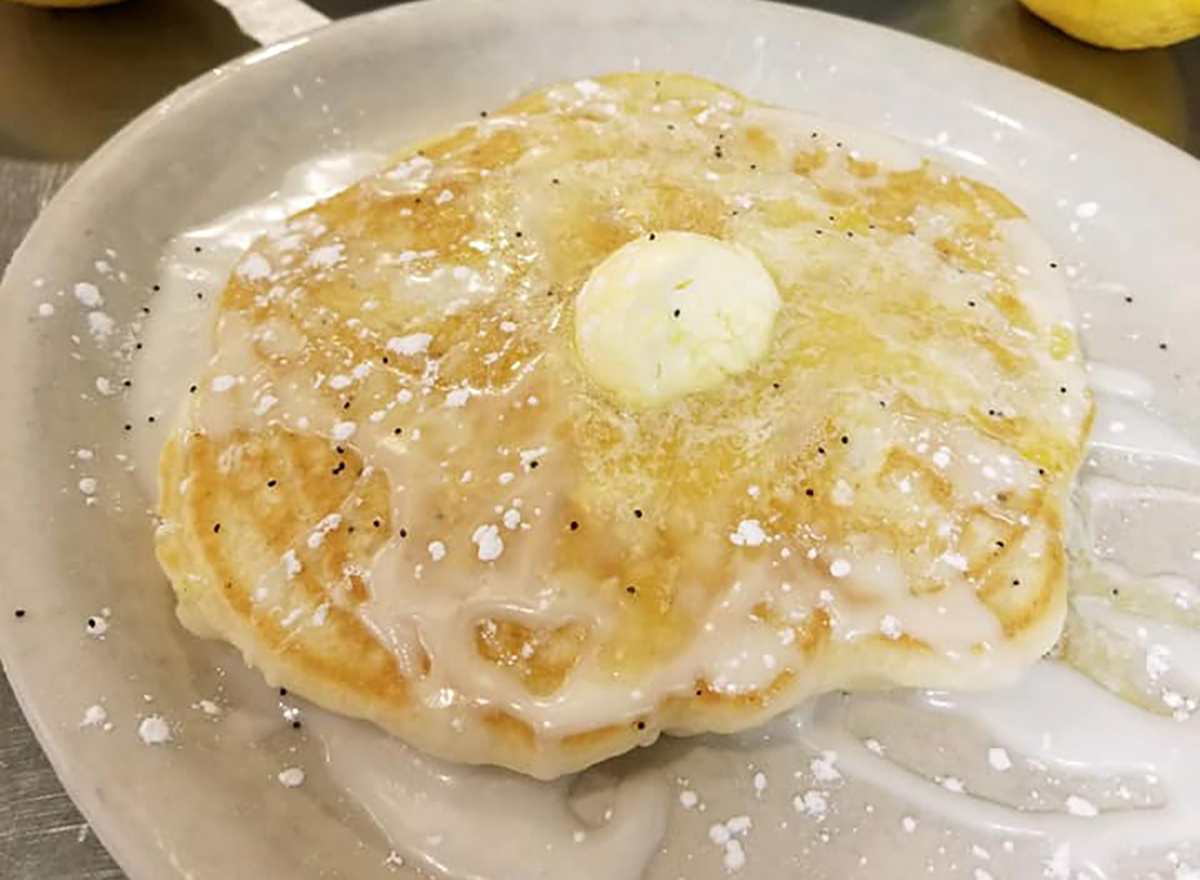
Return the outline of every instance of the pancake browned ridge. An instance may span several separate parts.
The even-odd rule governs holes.
[[[669,734],[743,730],[830,688],[993,686],[1013,680],[1056,642],[1065,612],[1063,512],[1093,411],[1064,289],[1048,251],[1018,208],[998,191],[932,163],[892,140],[753,102],[726,88],[685,75],[637,73],[554,86],[402,154],[378,173],[291,219],[281,234],[259,240],[238,264],[220,300],[212,362],[161,457],[158,555],[178,594],[180,619],[195,633],[232,642],[269,680],[339,712],[369,719],[433,754],[552,778]],[[666,324],[616,323],[595,270],[620,248],[655,241],[614,283],[631,285],[633,309],[663,264],[683,265],[702,249],[733,275],[675,283]],[[744,323],[763,339],[689,385],[701,361],[723,356],[706,332],[737,344]],[[575,314],[584,284],[609,345],[580,354],[592,325]],[[667,376],[679,386],[642,396],[618,377]],[[736,273],[761,264],[754,302]]]

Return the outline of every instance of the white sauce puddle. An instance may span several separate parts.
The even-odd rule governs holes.
[[[1195,445],[1159,418],[1148,412],[1140,405],[1115,396],[1098,395],[1095,419],[1091,441],[1093,447],[1142,458],[1167,459],[1200,467],[1200,452]]]
[[[1152,399],[1154,395],[1154,386],[1152,382],[1138,373],[1100,362],[1092,361],[1085,366],[1092,389],[1098,395],[1105,394],[1144,402]]]
[[[544,783],[505,770],[451,765],[426,756],[370,726],[319,711],[306,713],[307,727],[321,738],[333,778],[373,817],[406,861],[465,880],[595,880],[600,877],[638,879],[660,843],[667,825],[668,789],[657,777],[646,772],[621,780],[612,794],[611,819],[595,827],[575,815],[568,801],[571,778]]]
[[[1018,687],[978,694],[916,693],[909,701],[923,710],[923,724],[933,730],[948,713],[975,723],[999,747],[1043,763],[1049,771],[1093,777],[1120,774],[1141,775],[1162,796],[1160,808],[1028,812],[948,788],[903,767],[862,744],[840,724],[846,702],[830,697],[811,702],[782,726],[793,730],[794,747],[837,752],[842,773],[870,790],[893,794],[915,809],[973,835],[1033,842],[1044,847],[1044,877],[1112,878],[1114,868],[1130,851],[1174,848],[1200,832],[1200,729],[1195,718],[1183,722],[1146,713],[1116,698],[1065,665],[1044,661]],[[605,820],[587,821],[575,813],[570,796],[571,779],[543,783],[498,770],[449,765],[424,756],[372,727],[312,709],[306,712],[307,729],[322,741],[329,776],[368,812],[406,862],[470,880],[634,880],[643,875],[667,834],[669,808],[667,771],[641,770],[616,783]],[[210,344],[210,314],[233,262],[257,236],[274,229],[287,217],[377,168],[382,156],[354,153],[323,157],[292,169],[274,195],[178,236],[161,260],[161,288],[146,324],[129,402],[134,420],[145,427],[134,434],[133,451],[141,479],[151,497],[159,449],[188,386],[203,366]],[[1112,365],[1094,363],[1088,368],[1099,401],[1093,449],[1188,466],[1200,464],[1198,447],[1147,409],[1154,395],[1154,384],[1140,375]],[[1178,666],[1194,680],[1200,677],[1200,639],[1194,630],[1117,612],[1102,598],[1076,597],[1081,613]],[[1110,479],[1090,481],[1089,502],[1127,509],[1166,503],[1198,504],[1200,497],[1170,489],[1148,490]],[[1181,548],[1153,575],[1122,573],[1192,603],[1200,592],[1179,563]],[[708,737],[702,746],[753,763],[759,747]],[[739,870],[718,860],[702,873]],[[754,875],[769,876],[772,870],[759,863]],[[1105,558],[1096,565],[1119,569],[1116,562]],[[1007,875],[994,864],[988,877]],[[708,841],[687,841],[700,852]],[[1176,874],[1188,869],[1176,856]]]
[[[1094,597],[1077,597],[1074,605],[1081,617],[1095,623],[1115,636],[1123,638],[1142,649],[1147,655],[1147,673],[1152,680],[1156,680],[1177,667],[1195,690],[1200,684],[1200,633],[1186,627],[1116,610],[1109,603]],[[1200,829],[1200,821],[1196,827]]]
[[[818,749],[837,749],[842,768],[873,787],[891,793],[952,823],[1010,838],[1038,838],[1058,852],[1072,870],[1060,876],[1116,877],[1111,867],[1133,850],[1167,849],[1193,839],[1200,828],[1200,733],[1195,722],[1183,723],[1144,712],[1108,693],[1063,663],[1043,661],[1016,687],[981,693],[921,692],[913,698],[933,713],[954,713],[977,724],[1010,752],[1042,761],[1051,770],[1093,777],[1126,773],[1152,779],[1163,788],[1163,805],[1157,809],[1101,810],[1095,817],[1019,810],[966,794],[955,793],[872,753],[838,726],[838,711],[816,713],[816,724],[802,729],[800,737]]]

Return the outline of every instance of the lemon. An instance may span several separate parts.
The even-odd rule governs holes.
[[[1200,35],[1200,0],[1020,0],[1024,5],[1040,17],[1076,38],[1100,46],[1119,49],[1131,49],[1166,46]]]

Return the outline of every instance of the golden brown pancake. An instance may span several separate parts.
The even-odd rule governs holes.
[[[755,103],[719,85],[677,74],[622,74],[551,87],[401,155],[383,170],[291,219],[284,233],[258,241],[237,266],[220,301],[213,361],[161,457],[159,557],[178,595],[180,620],[196,633],[233,642],[269,679],[334,710],[369,719],[431,753],[552,778],[669,734],[744,730],[828,688],[983,687],[1011,681],[1053,645],[1065,614],[1063,511],[1092,412],[1065,291],[1051,257],[1018,207],[1000,193],[883,138]],[[598,265],[629,242],[674,232],[698,233],[754,256],[771,276],[779,301],[765,354],[710,387],[653,404],[632,404],[595,379],[580,357],[573,322],[576,298]],[[627,367],[663,354],[632,326]]]

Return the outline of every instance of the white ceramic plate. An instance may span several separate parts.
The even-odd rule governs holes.
[[[148,111],[96,154],[47,208],[6,273],[1,301],[0,398],[7,417],[0,480],[4,487],[1,637],[5,666],[31,722],[68,789],[119,862],[135,880],[392,876],[391,842],[323,769],[320,741],[292,730],[265,689],[233,683],[237,660],[187,635],[174,621],[172,596],[152,557],[149,501],[129,467],[130,435],[122,385],[137,340],[128,334],[150,294],[167,239],[277,188],[285,170],[316,155],[345,149],[388,150],[550,81],[630,68],[682,70],[717,79],[761,100],[892,133],[997,185],[1022,205],[1063,256],[1090,357],[1138,374],[1103,369],[1097,443],[1087,477],[1169,485],[1177,492],[1129,503],[1149,517],[1119,513],[1098,541],[1122,557],[1131,576],[1199,576],[1196,506],[1184,492],[1200,488],[1193,438],[1200,435],[1200,355],[1190,339],[1200,317],[1200,165],[1168,145],[1085,103],[999,68],[911,37],[831,16],[762,2],[592,2],[433,0],[354,19],[255,53],[195,82]],[[988,774],[988,737],[939,722],[901,697],[864,700],[855,715],[917,776],[859,754],[858,738],[842,733],[849,752],[821,757],[821,738],[790,737],[777,725],[763,735],[662,744],[631,761],[660,765],[670,793],[669,830],[647,873],[654,878],[778,877],[786,870],[813,877],[1030,876],[1086,867],[1096,849],[1063,854],[1057,828],[1074,841],[1086,815],[1030,831],[1022,813],[993,806],[1030,796]],[[445,822],[436,835],[478,834],[483,852],[498,851],[528,818],[498,808],[487,822]],[[567,874],[623,880],[629,869],[600,832]],[[548,859],[536,838],[522,859],[503,853],[475,872],[486,880],[535,878]],[[1049,721],[1075,731],[1094,711],[1121,725],[1130,719],[1100,693],[1074,707],[1044,705]],[[152,714],[169,721],[173,742],[148,747],[137,729]],[[286,790],[276,778],[293,764],[309,770],[304,787]],[[106,303],[90,310],[73,294],[79,282],[94,284]],[[1033,800],[1059,807],[1070,785],[1061,781]],[[80,725],[91,706],[102,706],[111,727]],[[108,608],[106,635],[88,635],[86,620]],[[210,697],[225,702],[215,719],[198,706]],[[103,323],[88,311],[109,314],[117,329],[105,340]],[[396,753],[383,752],[378,776],[391,774]],[[709,829],[742,814],[751,818],[724,832]],[[1155,766],[1122,752],[1120,768]],[[745,865],[721,839],[726,832],[739,842]],[[957,803],[973,825],[955,832]],[[954,793],[948,775],[966,780],[967,794]],[[1093,820],[1109,836],[1108,813]]]

